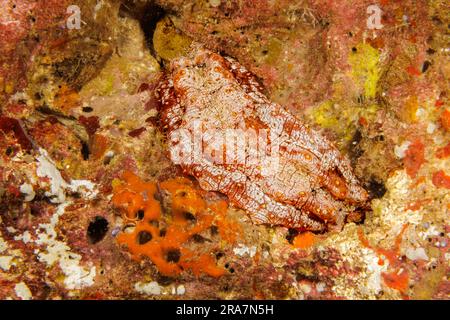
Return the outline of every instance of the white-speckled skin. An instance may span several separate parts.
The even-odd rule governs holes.
[[[263,89],[252,74],[232,58],[225,58],[208,50],[200,48],[193,51],[191,55],[172,62],[166,76],[157,89],[157,94],[161,103],[161,118],[164,126],[168,131],[169,146],[173,147],[180,143],[175,136],[176,129],[190,129],[193,123],[201,123],[204,135],[214,129],[222,132],[229,129],[249,129],[269,131],[271,142],[278,145],[278,170],[262,175],[260,166],[248,163],[231,164],[216,163],[212,157],[204,156],[193,163],[181,163],[181,167],[188,173],[196,177],[203,189],[225,193],[234,205],[248,211],[255,222],[318,231],[333,228],[341,228],[348,213],[357,207],[364,204],[368,197],[366,192],[360,185],[353,173],[349,161],[321,134],[305,126],[294,116],[277,104],[270,102],[263,93]]]

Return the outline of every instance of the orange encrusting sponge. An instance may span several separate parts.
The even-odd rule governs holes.
[[[203,198],[200,190],[195,189],[191,181],[184,178],[176,178],[165,181],[158,185],[153,182],[142,182],[139,177],[128,171],[123,174],[123,182],[115,186],[112,201],[115,206],[123,209],[125,219],[135,224],[135,228],[132,233],[123,232],[118,235],[117,240],[119,244],[126,245],[134,260],[138,260],[144,256],[149,257],[162,275],[173,276],[180,274],[184,270],[190,270],[196,275],[203,273],[214,277],[218,277],[224,274],[225,270],[217,266],[214,257],[209,253],[202,253],[188,248],[189,241],[195,236],[205,231],[215,225],[219,230],[219,235],[227,236],[225,240],[235,239],[227,231],[221,230],[221,226],[226,226],[225,217],[228,206],[225,200],[220,200],[210,203]],[[161,203],[154,197],[159,190],[168,193],[169,212],[163,213]]]

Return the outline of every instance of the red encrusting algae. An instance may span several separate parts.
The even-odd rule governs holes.
[[[436,157],[440,159],[448,158],[450,155],[450,142],[445,146],[443,147],[438,149],[436,152]]]
[[[440,121],[442,126],[445,130],[450,131],[450,109],[445,109],[442,113],[440,117]]]
[[[424,149],[424,145],[418,138],[410,145],[405,154],[404,163],[405,168],[407,173],[410,177],[415,178],[418,172],[421,167],[425,162]]]
[[[388,260],[390,265],[394,270],[391,272],[383,272],[382,275],[385,284],[390,288],[397,290],[401,293],[404,298],[407,298],[406,293],[408,289],[409,281],[409,276],[407,271],[403,269],[400,265],[400,261],[398,258],[400,254],[400,246],[402,241],[403,235],[407,228],[409,224],[405,224],[396,238],[393,248],[389,249],[379,248],[371,245],[364,235],[362,228],[358,229],[358,236],[361,242],[364,246],[373,250],[381,257],[378,262],[379,266],[384,264],[382,257],[384,257]]]
[[[450,176],[446,175],[444,171],[443,170],[439,170],[433,174],[432,181],[435,186],[439,188],[445,188],[450,189]]]

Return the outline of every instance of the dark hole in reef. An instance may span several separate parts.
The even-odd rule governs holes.
[[[166,261],[168,262],[172,262],[176,263],[179,262],[181,255],[181,253],[179,249],[172,249],[168,251],[167,250]]]
[[[224,253],[223,252],[219,252],[215,254],[216,259],[218,260],[224,256]]]
[[[213,224],[210,228],[210,232],[212,236],[218,235],[219,231],[218,227],[214,225]]]
[[[433,16],[432,19],[433,22],[437,24],[442,24],[442,20],[437,16]]]
[[[38,299],[43,300],[47,299],[50,295],[52,291],[52,289],[49,285],[45,284],[42,287],[41,291],[39,295]]]
[[[300,232],[296,229],[291,228],[289,229],[288,230],[288,234],[286,235],[286,239],[291,245],[294,239],[299,233]]]
[[[160,233],[160,237],[165,237],[166,233],[167,233],[166,229],[161,229],[159,235]]]
[[[384,183],[379,181],[373,177],[372,176],[370,180],[369,180],[367,188],[369,192],[371,198],[379,198],[383,197],[386,192],[387,191],[385,186]]]
[[[296,280],[299,281],[305,280],[313,282],[318,282],[320,279],[317,275],[313,274],[303,273],[301,272],[296,274]]]
[[[360,143],[362,140],[362,134],[360,130],[356,130],[348,146],[349,152],[349,157],[352,165],[354,166],[357,160],[362,156],[364,152],[361,148]]]
[[[82,109],[83,112],[88,113],[92,112],[93,110],[93,108],[88,106],[84,107]]]
[[[9,146],[9,148],[8,146],[5,152],[7,156],[10,156],[12,154],[13,150],[13,148]]]
[[[356,145],[360,143],[362,139],[362,134],[360,130],[356,130],[352,138],[351,143],[352,145]]]
[[[132,0],[127,0],[122,2],[120,6],[119,12],[119,16],[124,17],[130,17],[135,19],[139,21],[142,30],[143,30],[147,47],[148,47],[153,55],[155,55],[155,51],[153,47],[153,36],[156,26],[157,22],[165,15],[164,9],[157,5],[153,1],[145,2],[140,2]]]
[[[431,65],[431,62],[427,60],[423,63],[422,69],[422,73],[426,72]]]
[[[196,219],[195,215],[191,214],[193,213],[188,212],[184,212],[184,214],[183,214],[185,219],[189,221],[195,221]]]
[[[87,143],[83,141],[81,141],[81,153],[83,157],[84,160],[88,160],[89,158],[90,152],[89,147]]]
[[[94,244],[95,244],[101,241],[105,236],[108,230],[108,221],[104,218],[100,216],[96,216],[89,224],[87,231],[87,235],[89,243]]]
[[[138,244],[143,245],[147,243],[152,240],[152,234],[146,231],[140,231],[138,234],[137,238]]]
[[[198,234],[194,234],[192,237],[192,240],[197,243],[203,243],[207,241],[211,241],[210,240]]]
[[[105,166],[110,164],[113,157],[114,156],[108,156],[108,155],[104,157],[103,163]]]
[[[150,223],[149,224],[157,228],[159,228],[159,221],[157,220],[152,220],[148,222]]]
[[[138,210],[136,216],[137,214],[137,219],[142,220],[144,218],[145,214],[144,210],[140,209],[142,210]]]
[[[41,194],[37,193],[39,194],[36,194],[35,198],[30,204],[30,214],[33,216],[38,216],[42,214],[44,210],[45,206],[45,202]]]
[[[364,104],[365,100],[365,99],[364,95],[359,95],[357,98],[358,105],[359,104]]]
[[[160,274],[158,273],[157,277],[156,278],[157,282],[162,285],[165,286],[169,285],[174,282],[174,278]]]

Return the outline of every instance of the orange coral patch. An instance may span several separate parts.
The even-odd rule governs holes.
[[[123,232],[118,235],[117,240],[119,244],[126,246],[132,255],[133,259],[138,260],[145,256],[149,258],[156,266],[161,274],[172,276],[180,274],[184,270],[191,270],[194,275],[206,274],[214,277],[218,277],[224,274],[225,270],[217,266],[215,260],[210,252],[199,252],[190,247],[190,241],[196,236],[216,225],[220,235],[227,239],[234,239],[229,232],[220,229],[230,226],[224,221],[228,206],[224,200],[209,202],[202,197],[202,191],[196,189],[190,180],[182,178],[171,179],[163,182],[158,185],[153,182],[142,182],[137,176],[130,172],[123,173],[124,183],[114,187],[114,194],[112,201],[114,205],[123,209],[125,219],[136,225],[132,233]],[[163,205],[156,198],[163,193],[167,193],[169,198]]]
[[[439,170],[441,171],[438,171],[433,174],[432,181],[435,186],[439,188],[445,188],[450,189],[450,176],[447,176],[443,170]]]
[[[405,168],[407,173],[410,177],[415,178],[421,166],[425,163],[424,148],[424,144],[419,140],[415,140],[409,147],[405,154],[404,163]]]
[[[306,232],[300,234],[295,237],[293,243],[294,247],[304,249],[306,249],[314,245],[316,239],[315,238],[314,234],[310,232]]]

